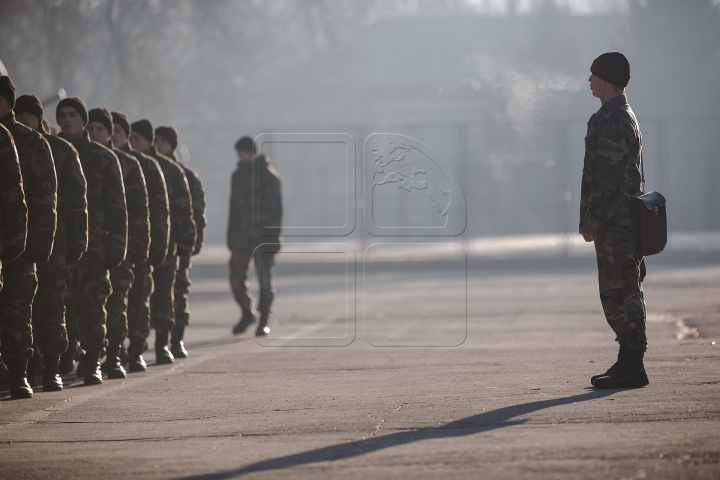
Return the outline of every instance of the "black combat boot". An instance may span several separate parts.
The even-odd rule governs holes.
[[[68,347],[66,352],[62,353],[60,358],[59,371],[60,374],[64,375],[68,374],[74,370],[76,357],[78,353],[79,347],[77,340],[70,338]]]
[[[33,394],[33,390],[27,380],[27,369],[28,359],[30,355],[26,352],[13,358],[5,358],[5,362],[8,368],[10,386],[12,399],[23,399],[32,398]]]
[[[627,351],[629,347],[620,345],[618,356],[616,363],[611,366],[605,373],[592,376],[591,378],[591,382],[593,386],[596,379],[607,375],[611,373],[616,369],[623,363],[624,359],[627,354]]]
[[[268,322],[269,312],[262,310],[259,323],[256,331],[255,336],[266,336],[270,333],[270,329],[267,325]]]
[[[174,358],[167,345],[168,343],[168,332],[163,332],[156,330],[155,348],[156,354],[156,364],[171,364],[174,362]]]
[[[81,361],[84,366],[83,371],[84,385],[97,385],[103,383],[99,360],[100,354],[100,350],[88,350]],[[80,366],[78,366],[78,370],[80,370]]]
[[[251,309],[248,307],[246,308],[242,308],[242,316],[240,320],[236,325],[233,330],[233,335],[238,335],[242,333],[250,326],[255,323],[255,317]]]
[[[44,362],[44,357],[35,344],[33,347],[34,352],[32,356],[28,359],[27,370],[27,380],[29,385],[34,388],[35,386],[35,379]]]
[[[110,341],[106,351],[106,360],[103,365],[103,371],[107,372],[108,379],[122,379],[128,377],[120,361],[119,354],[120,346],[120,342],[116,341]]]
[[[176,325],[171,334],[171,352],[174,358],[188,358],[188,353],[184,346],[183,338],[184,334],[185,326]]]
[[[44,369],[42,377],[43,392],[62,391],[63,389],[63,383],[59,373],[59,366],[61,354],[49,354],[44,356]]]
[[[593,383],[596,388],[601,389],[636,388],[643,387],[650,384],[644,368],[643,361],[644,354],[643,350],[630,347],[626,347],[625,351],[612,371],[606,375],[596,378]]]
[[[129,359],[129,372],[142,372],[147,370],[147,366],[142,355],[144,348],[144,339],[138,338],[130,338],[130,344],[128,349]]]
[[[9,374],[7,365],[4,362],[2,358],[0,358],[0,385],[9,384]]]

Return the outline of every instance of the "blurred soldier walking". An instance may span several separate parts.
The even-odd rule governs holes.
[[[132,270],[134,279],[128,295],[128,307],[127,312],[129,347],[129,372],[145,371],[147,367],[142,354],[146,340],[150,333],[150,299],[153,289],[152,268],[159,266],[164,260],[167,253],[170,229],[170,222],[167,190],[163,173],[157,161],[151,157],[132,149],[128,140],[131,133],[130,122],[123,112],[112,112],[113,126],[112,140],[116,148],[131,155],[140,163],[146,183],[148,198],[150,225],[150,243],[148,260],[144,263],[136,263]]]
[[[628,196],[638,193],[641,187],[640,165],[642,153],[642,140],[637,120],[623,92],[630,79],[630,65],[625,56],[617,51],[600,55],[591,65],[590,87],[593,95],[601,100],[602,106],[590,119],[585,140],[586,148],[582,178],[579,231],[587,242],[594,241],[598,265],[600,298],[607,321],[615,333],[620,349],[617,362],[604,374],[593,376],[591,382],[596,388],[623,388],[642,387],[649,383],[642,361],[647,347],[645,328],[646,313],[641,282],[644,277],[644,263],[637,253],[633,217]]]
[[[79,260],[87,248],[88,236],[88,226],[86,188],[86,182],[77,152],[69,142],[48,133],[44,127],[44,110],[39,98],[33,95],[24,95],[17,98],[15,110],[18,120],[27,126],[44,135],[51,148],[57,176],[58,199],[57,204],[57,227],[52,254],[47,262],[37,264],[38,289],[33,305],[33,327],[35,343],[44,356],[44,371],[42,381],[44,391],[62,391],[63,385],[59,373],[60,356],[68,349],[68,339],[65,318],[65,296],[70,276],[70,266]],[[73,359],[78,342],[74,342],[72,354]],[[29,378],[35,373],[29,371]]]
[[[89,111],[87,130],[92,140],[112,150],[118,158],[122,172],[128,220],[128,245],[126,258],[121,264],[110,271],[110,277],[112,292],[107,301],[107,337],[106,360],[101,369],[111,378],[127,378],[119,357],[121,347],[128,333],[128,296],[134,280],[133,267],[147,262],[150,239],[150,224],[148,204],[148,195],[144,176],[140,164],[136,158],[114,147],[111,138],[113,130],[113,120],[109,112],[102,108],[95,108]]]
[[[183,170],[176,162],[159,153],[153,144],[154,138],[153,126],[149,120],[143,119],[132,124],[130,142],[135,149],[153,157],[161,167],[166,182],[170,211],[170,239],[167,256],[161,264],[153,269],[154,292],[151,297],[151,323],[156,332],[155,346],[157,363],[162,364],[172,363],[174,358],[167,346],[170,332],[174,326],[173,298],[175,278],[178,268],[178,256],[190,255],[194,249],[196,232],[188,183]]]
[[[12,110],[15,104],[15,86],[6,75],[0,78],[0,122],[12,135],[18,155],[28,213],[27,239],[24,253],[12,261],[3,262],[4,287],[0,293],[0,327],[2,331],[0,338],[3,358],[9,370],[12,398],[32,398],[33,391],[27,381],[27,360],[33,355],[32,314],[32,304],[37,288],[36,263],[46,262],[52,251],[57,219],[57,180],[51,150],[46,140],[38,133],[16,121]],[[17,251],[8,255],[9,260]]]
[[[87,252],[72,269],[72,280],[68,297],[68,329],[74,327],[75,333],[86,353],[78,365],[78,375],[84,377],[85,386],[102,383],[99,358],[105,344],[107,314],[106,302],[112,291],[108,270],[115,268],[125,259],[127,246],[127,212],[120,164],[114,153],[106,147],[91,140],[85,128],[88,122],[88,111],[83,101],[76,97],[68,97],[59,102],[55,116],[61,129],[61,137],[71,142],[78,152],[87,183],[88,219],[89,240]]]
[[[155,129],[155,145],[160,153],[175,160],[177,164],[181,166],[187,178],[190,190],[194,218],[197,233],[194,248],[192,254],[186,255],[179,255],[179,266],[175,281],[174,294],[174,303],[175,325],[172,331],[171,344],[171,353],[176,358],[187,358],[187,352],[184,346],[183,338],[185,329],[190,319],[190,312],[188,307],[190,284],[191,255],[198,255],[203,245],[207,221],[205,213],[205,194],[203,185],[201,180],[195,171],[180,161],[176,152],[178,141],[178,132],[173,126],[162,126]]]
[[[260,287],[260,297],[257,309],[261,315],[255,336],[265,336],[271,331],[267,325],[274,293],[271,279],[274,257],[280,246],[279,227],[275,236],[261,236],[254,225],[253,218],[253,203],[258,216],[261,205],[263,226],[280,227],[282,214],[281,195],[281,185],[279,173],[270,165],[270,160],[262,155],[256,155],[254,140],[249,137],[242,137],[235,146],[239,161],[232,178],[229,222],[227,236],[227,246],[231,250],[230,271],[230,282],[234,297],[242,311],[242,317],[233,330],[233,334],[240,334],[256,321],[252,308],[252,298],[248,291],[247,273],[250,267],[250,260],[254,259],[255,268],[258,274]],[[255,249],[262,244],[275,244],[262,250],[262,254]],[[253,186],[253,174],[258,181]]]

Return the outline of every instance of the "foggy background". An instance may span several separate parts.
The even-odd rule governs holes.
[[[576,231],[586,121],[601,105],[588,89],[589,65],[598,54],[616,49],[625,53],[631,62],[631,80],[626,93],[642,127],[647,188],[666,195],[671,231],[720,231],[718,180],[720,173],[720,5],[714,0],[572,0],[367,0],[279,0],[270,2],[214,0],[0,0],[0,57],[20,93],[34,93],[44,100],[46,116],[53,124],[58,89],[83,98],[90,109],[98,106],[125,111],[133,121],[147,116],[157,126],[170,123],[178,128],[182,154],[204,181],[207,195],[208,243],[224,245],[231,173],[235,167],[234,143],[241,135],[280,132],[346,133],[354,139],[358,167],[363,163],[363,142],[370,133],[387,132],[411,136],[435,149],[455,169],[465,194],[468,216],[465,238]],[[309,153],[305,161],[280,157],[273,160],[283,178],[285,213],[298,225],[322,225],[325,217],[337,219],[332,200],[347,193],[336,181],[318,176],[322,171]],[[368,237],[359,214],[352,237]]]

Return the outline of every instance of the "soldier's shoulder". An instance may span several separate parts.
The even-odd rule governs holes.
[[[12,137],[9,131],[6,127],[1,124],[0,125],[0,142],[4,141],[8,138],[12,140]]]
[[[112,150],[119,160],[125,164],[130,167],[135,167],[140,168],[139,160],[133,155],[120,149],[114,148]]]
[[[34,141],[39,143],[42,141],[42,137],[39,133],[32,129],[16,121],[15,121],[12,128],[11,132],[15,140],[21,140],[19,139]]]
[[[52,149],[54,155],[61,154],[72,154],[76,156],[78,155],[77,151],[71,143],[64,139],[53,135],[49,134],[44,137]]]
[[[100,144],[94,141],[90,141],[88,145],[88,151],[89,151],[106,161],[117,161],[117,157],[113,151],[107,147]]]

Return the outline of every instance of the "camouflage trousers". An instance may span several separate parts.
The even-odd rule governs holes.
[[[647,347],[646,326],[646,312],[641,282],[644,275],[644,262],[636,254],[635,241],[633,235],[622,232],[614,232],[599,235],[595,242],[598,271],[600,299],[607,322],[616,334],[616,341],[621,345],[637,348],[645,351]]]
[[[32,321],[35,340],[42,353],[46,355],[53,355],[65,352],[68,346],[68,338],[65,317],[66,312],[65,297],[70,276],[70,267],[64,264],[39,263],[37,267],[38,287],[33,306],[33,312]]]
[[[128,336],[128,320],[129,292],[132,286],[134,279],[132,264],[129,260],[125,260],[117,267],[110,271],[110,280],[112,288],[112,294],[108,297],[106,306],[107,314],[107,340],[116,343],[120,343]]]
[[[174,298],[175,326],[184,327],[188,325],[190,317],[189,304],[189,294],[191,283],[189,276],[192,265],[190,255],[179,256],[179,266],[175,280],[174,291]]]
[[[258,250],[254,251],[250,249],[244,249],[240,250],[233,250],[230,261],[230,284],[235,300],[242,309],[251,308],[252,297],[248,290],[248,274],[251,259],[253,260],[259,280],[260,292],[260,298],[258,304],[258,311],[265,312],[269,312],[274,296],[274,290],[272,282],[272,273],[274,262],[274,253],[268,252],[262,253]]]
[[[178,256],[169,254],[162,264],[154,268],[153,275],[154,291],[151,297],[151,327],[159,331],[166,332],[172,331],[175,323],[174,314],[174,287],[178,266]]]
[[[81,341],[82,348],[86,350],[102,350],[107,344],[105,339],[107,318],[106,303],[112,291],[109,273],[107,269],[102,268],[102,262],[86,254],[72,269],[72,279],[67,298],[67,313],[68,333]]]
[[[127,312],[128,330],[128,338],[145,340],[150,335],[150,299],[153,292],[153,267],[149,264],[135,266],[133,270],[133,275],[134,279],[128,295],[128,308]]]
[[[27,353],[32,355],[33,336],[32,325],[32,306],[38,283],[35,263],[19,260],[3,264],[4,287],[0,292],[0,338],[2,354],[4,358],[12,358]]]

